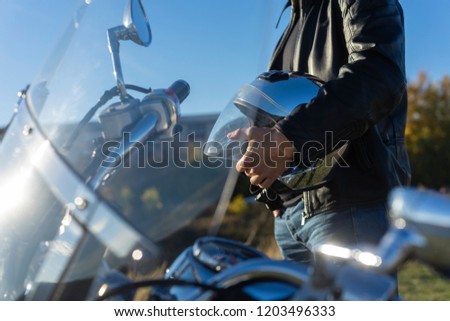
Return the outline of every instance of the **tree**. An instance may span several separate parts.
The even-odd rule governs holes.
[[[406,146],[409,154],[412,170],[412,180],[413,185],[423,185],[430,188],[439,188],[450,185],[450,76],[445,76],[438,82],[431,82],[425,73],[421,73],[416,81],[412,83],[408,86],[408,96],[409,102],[408,119],[406,131]]]

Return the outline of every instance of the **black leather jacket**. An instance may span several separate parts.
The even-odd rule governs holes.
[[[325,186],[303,193],[306,217],[339,208],[385,201],[388,193],[394,186],[410,183],[410,168],[404,142],[407,108],[406,81],[404,59],[404,29],[403,12],[397,0],[292,0],[291,20],[274,52],[269,69],[274,70],[286,69],[288,56],[292,70],[311,74],[325,81],[319,95],[308,104],[298,106],[289,116],[276,125],[293,142],[299,152],[307,141],[317,141],[325,144],[325,132],[332,132],[334,142],[350,140],[350,147],[345,157],[348,167],[340,167],[334,171],[332,178]],[[294,46],[291,54],[285,52],[286,44],[292,34],[296,36]],[[294,26],[299,29],[293,33]]]

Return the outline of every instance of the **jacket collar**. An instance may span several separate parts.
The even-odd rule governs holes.
[[[300,8],[306,9],[316,0],[287,0],[287,1],[278,19],[276,26],[277,29],[278,27],[282,16],[286,9],[291,6],[293,12],[299,12],[300,10]]]
[[[290,0],[290,2],[292,6],[293,10],[297,10],[297,11],[301,9],[306,9],[310,7],[315,0]]]

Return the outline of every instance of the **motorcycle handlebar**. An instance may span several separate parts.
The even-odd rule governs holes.
[[[181,103],[186,99],[190,92],[190,88],[189,84],[185,81],[183,80],[176,80],[168,89],[168,90],[174,93],[177,97],[180,103]]]

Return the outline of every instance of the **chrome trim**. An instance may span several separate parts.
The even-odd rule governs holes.
[[[152,244],[135,229],[129,226],[127,222],[120,216],[116,214],[103,202],[99,202],[97,207],[87,225],[88,230],[111,249],[117,257],[125,257],[138,247],[143,246],[152,253],[157,253],[158,249],[156,245]]]
[[[113,28],[108,29],[107,36],[108,46],[111,56],[113,69],[113,73],[116,79],[117,87],[119,91],[120,95],[121,101],[125,101],[127,96],[123,74],[121,65],[120,54],[120,46],[119,41],[123,38],[128,34],[128,30],[123,26],[118,26]]]
[[[123,20],[123,25],[128,31],[130,39],[137,44],[147,47],[151,44],[152,39],[152,35],[149,22],[146,13],[142,4],[141,0],[129,0],[127,5],[125,9]]]
[[[134,126],[132,131],[130,133],[129,144],[125,146],[124,142],[121,142],[119,147],[115,154],[119,155],[118,158],[114,158],[114,161],[108,161],[108,163],[112,163],[112,166],[106,166],[102,164],[95,176],[89,184],[95,190],[101,187],[110,178],[112,173],[116,170],[118,166],[122,165],[126,158],[128,158],[131,153],[138,144],[144,144],[147,138],[154,133],[158,122],[158,120],[156,116],[150,113],[144,116],[143,116],[141,120]],[[112,155],[107,157],[112,158]]]
[[[406,221],[407,224],[422,224],[431,225],[439,229],[446,229],[450,230],[450,197],[428,190],[421,190],[413,188],[398,188],[391,191],[389,199],[390,215],[393,219],[400,218]]]
[[[369,270],[365,270],[357,267],[348,266],[340,270],[336,278],[335,289],[339,289],[342,291],[338,300],[351,301],[368,301],[383,300],[381,301],[391,300],[395,297],[397,285],[396,279],[388,275],[379,274]]]
[[[450,269],[450,256],[445,254],[449,252],[450,244],[450,198],[435,191],[412,188],[396,188],[390,193],[389,198],[390,216],[396,228],[407,230],[410,234],[415,233],[424,239],[422,243],[418,245],[413,243],[412,254],[416,257],[439,269],[447,270]]]
[[[124,40],[131,40],[135,43],[146,47],[150,45],[152,39],[150,27],[146,13],[140,0],[129,0],[126,8],[125,9],[122,26],[121,25],[108,29],[107,34],[108,45],[112,60],[113,70],[117,85],[120,95],[121,101],[125,101],[127,96],[120,58],[120,45],[119,41]],[[143,39],[142,35],[146,36],[146,39]],[[136,21],[137,18],[140,21]]]
[[[107,247],[121,255],[126,255],[139,244],[143,246],[149,251],[154,251],[158,248],[119,214],[115,211],[94,192],[86,186],[83,180],[73,171],[71,167],[57,151],[45,135],[31,111],[27,103],[25,108],[20,108],[16,117],[15,121],[18,128],[25,128],[26,125],[35,128],[30,135],[24,136],[24,156],[29,158],[29,162],[39,173],[42,178],[48,185],[53,194],[60,200],[62,204],[66,204],[74,218],[91,233],[99,238]],[[87,206],[75,206],[81,198]],[[120,242],[117,241],[117,235],[126,235]],[[115,233],[108,233],[110,228]]]
[[[234,286],[242,282],[262,278],[278,279],[282,281],[289,282],[297,286],[301,286],[308,281],[309,277],[308,271],[309,267],[305,265],[300,265],[292,262],[264,258],[260,259],[252,259],[244,262],[236,266],[226,270],[212,278],[208,283],[209,285],[213,285],[219,288],[224,289]]]
[[[398,268],[410,255],[416,248],[424,248],[428,241],[420,234],[415,231],[407,229],[399,229],[391,228],[383,237],[378,247],[376,252],[381,258],[381,263],[377,268],[378,271],[382,273],[394,273]]]

